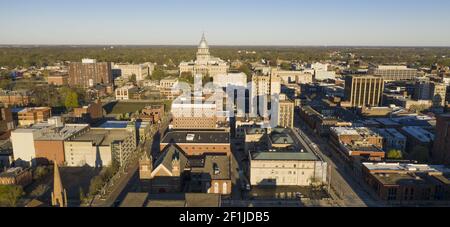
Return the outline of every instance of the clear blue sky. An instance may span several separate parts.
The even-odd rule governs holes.
[[[168,44],[197,45],[204,30],[209,43],[213,45],[355,45],[450,46],[450,1],[445,0],[314,0],[165,0],[0,0],[0,44]]]

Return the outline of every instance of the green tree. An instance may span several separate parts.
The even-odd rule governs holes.
[[[398,160],[403,158],[403,156],[402,151],[393,149],[388,151],[386,156],[387,156],[388,159],[393,159]]]
[[[159,69],[155,69],[152,74],[151,77],[152,80],[160,80],[166,77],[166,74],[164,70]]]
[[[79,107],[78,98],[78,94],[76,92],[72,91],[71,91],[67,93],[64,104],[67,109],[71,109]]]
[[[248,65],[249,64],[243,64],[238,70],[241,72],[245,73],[247,76],[247,80],[248,82],[252,80],[252,75],[253,75],[252,71]]]
[[[181,82],[185,82],[190,84],[194,84],[194,78],[191,72],[184,72],[180,75],[179,79]]]
[[[136,84],[137,82],[137,76],[134,74],[133,73],[129,79],[129,82]]]
[[[0,205],[10,207],[16,207],[18,202],[20,199],[24,194],[23,190],[21,186],[11,185],[0,185]]]
[[[48,175],[50,171],[46,167],[42,166],[38,166],[34,172],[33,175],[33,179],[37,181],[41,181],[42,180]]]

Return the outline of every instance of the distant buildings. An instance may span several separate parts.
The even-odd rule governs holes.
[[[151,75],[155,68],[155,65],[151,63],[144,63],[142,64],[115,64],[112,69],[116,69],[121,71],[121,77],[126,80],[129,80],[134,74],[136,77],[136,81],[140,81],[144,80],[149,76]]]
[[[410,80],[414,80],[420,75],[417,69],[413,69],[406,67],[408,66],[396,65],[373,65],[373,64],[369,66],[369,74],[377,76],[381,76],[385,81],[395,81]]]
[[[117,100],[129,100],[133,99],[135,94],[136,94],[139,92],[139,88],[133,85],[127,85],[116,89],[115,92],[116,101]]]
[[[356,76],[345,76],[345,101],[349,102],[349,106],[354,107],[377,106],[381,105],[381,100],[384,89],[384,81],[382,77],[376,76]]]
[[[217,107],[216,103],[189,103],[176,103],[172,104],[171,113],[172,111],[173,120],[172,124],[174,129],[213,129],[217,128],[217,120],[218,122],[217,113]]]
[[[230,73],[226,74],[217,74],[213,76],[213,83],[218,86],[222,88],[228,88],[226,87],[235,88],[247,88],[247,75],[243,73]]]
[[[190,73],[194,76],[200,74],[204,76],[208,76],[212,77],[219,74],[227,74],[230,67],[228,63],[224,61],[219,58],[214,57],[210,55],[209,48],[208,44],[204,35],[203,35],[200,43],[198,47],[197,57],[196,61],[185,62],[181,62],[179,67],[180,69],[180,74],[186,73]]]
[[[363,163],[363,180],[373,189],[380,199],[392,203],[400,203],[407,205],[409,201],[412,204],[423,201],[438,201],[436,202],[450,200],[450,169],[440,166],[394,163]]]
[[[28,91],[23,91],[25,90],[19,91],[14,91],[0,90],[0,103],[3,103],[4,105],[11,106],[28,106],[32,101],[32,94]]]
[[[450,165],[450,116],[449,114],[445,114],[437,117],[436,130],[436,137],[434,143],[432,154],[432,156],[433,162],[437,163]]]
[[[13,111],[13,115],[16,119],[18,123],[19,126],[27,126],[39,123],[46,121],[50,118],[52,113],[51,114],[52,109],[49,107],[34,107],[32,108],[14,109]]]
[[[104,115],[103,106],[100,100],[98,100],[94,102],[89,104],[89,105],[77,108],[74,108],[73,112],[73,116],[76,118],[80,119],[81,122],[85,122],[89,123],[103,118]]]
[[[273,77],[280,78],[283,83],[286,84],[292,83],[305,84],[312,83],[313,81],[313,74],[309,73],[305,73],[304,71],[295,71],[283,70],[276,68],[272,68],[271,71],[271,76]]]
[[[15,125],[13,120],[13,116],[10,108],[4,107],[0,107],[0,139],[5,136],[3,136],[6,132],[7,136],[5,137],[9,137],[9,135],[10,131],[14,129]]]
[[[93,87],[98,84],[109,85],[113,85],[112,70],[111,63],[107,63],[105,62],[101,63],[97,63],[96,59],[83,59],[82,62],[74,62],[70,63],[69,68],[69,86],[78,86],[84,88],[88,88]]]
[[[67,85],[68,84],[68,80],[69,76],[67,72],[52,72],[47,78],[47,83],[50,84],[54,85],[59,86]]]

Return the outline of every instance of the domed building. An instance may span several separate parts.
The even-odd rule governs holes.
[[[179,65],[180,71],[180,76],[182,73],[189,72],[193,75],[201,74],[205,76],[205,75],[212,77],[219,74],[227,74],[230,68],[228,63],[222,59],[211,56],[209,50],[209,46],[204,34],[203,34],[202,38],[198,47],[197,57],[195,61],[183,62]]]

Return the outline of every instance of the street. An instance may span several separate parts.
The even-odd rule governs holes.
[[[328,178],[330,182],[331,186],[335,193],[339,196],[343,203],[342,205],[348,207],[375,207],[381,205],[371,197],[357,181],[352,173],[346,163],[344,163],[338,155],[334,155],[334,152],[327,142],[315,134],[312,130],[308,128],[307,124],[303,122],[298,114],[296,116],[295,135],[298,137],[302,144],[306,146],[328,163],[330,169]]]

